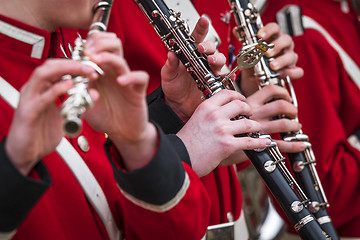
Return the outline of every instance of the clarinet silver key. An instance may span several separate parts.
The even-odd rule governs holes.
[[[236,71],[245,69],[250,68],[256,66],[261,59],[262,55],[263,57],[269,48],[270,49],[274,47],[274,44],[268,44],[264,41],[260,39],[257,43],[255,43],[243,46],[240,50],[238,55],[236,57],[237,61],[237,65],[231,72],[226,75],[224,79],[229,79],[231,75],[235,73]]]

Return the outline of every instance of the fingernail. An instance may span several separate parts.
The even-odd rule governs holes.
[[[263,39],[266,37],[266,33],[261,30],[258,32],[258,36]]]
[[[278,70],[279,69],[279,65],[277,61],[272,61],[270,64],[272,69],[274,70]]]
[[[307,142],[303,142],[303,146],[302,147],[305,151],[306,148],[310,148],[311,147],[311,143]]]
[[[69,78],[71,79],[67,78],[63,78],[62,81],[63,82],[65,83],[63,84],[72,84],[74,82],[73,79]]]
[[[125,84],[127,80],[127,79],[126,75],[121,75],[123,76],[119,76],[117,79],[117,82],[120,84]]]
[[[274,53],[274,50],[272,49],[268,49],[267,51],[267,55],[268,57],[272,57]]]
[[[212,56],[209,56],[207,57],[209,62],[210,63],[214,64],[216,62],[216,58]]]
[[[198,47],[201,52],[206,52],[207,48],[202,44],[199,44]]]
[[[265,144],[266,146],[270,146],[272,141],[269,139],[265,139]]]

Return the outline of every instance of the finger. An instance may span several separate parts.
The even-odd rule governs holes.
[[[200,17],[192,33],[190,34],[194,37],[195,41],[195,45],[196,44],[203,42],[208,32],[209,28],[209,21],[204,17]]]
[[[235,91],[231,90],[222,90],[220,91],[212,96],[212,97],[203,102],[202,104],[212,105],[217,106],[215,107],[221,106],[234,100],[238,100],[245,101],[245,97],[241,94]]]
[[[149,74],[143,71],[132,71],[117,78],[117,83],[121,86],[127,88],[131,88],[135,90],[138,93],[145,96],[146,95],[146,91],[149,80]]]
[[[301,152],[305,150],[307,146],[304,143],[300,142],[287,142],[280,140],[275,140],[278,146],[280,151],[283,152],[288,153],[292,153]]]
[[[251,116],[252,114],[252,110],[248,104],[243,101],[239,100],[234,100],[230,102],[229,102],[218,108],[217,112],[219,116],[223,116],[229,119],[235,118],[241,116]]]
[[[270,146],[271,142],[271,140],[266,138],[260,138],[242,137],[238,137],[235,139],[235,143],[243,150],[251,150],[255,149],[264,148]]]
[[[276,38],[281,34],[279,25],[276,23],[272,22],[267,24],[258,31],[257,36],[265,41],[269,43],[273,41],[272,40]]]
[[[103,39],[114,39],[118,38],[116,34],[117,33],[109,32],[103,32],[99,31],[92,34],[86,39],[86,46],[91,46],[97,41]]]
[[[23,94],[28,94],[32,95],[35,93],[40,93],[46,89],[55,82],[60,81],[61,77],[67,74],[72,75],[80,75],[86,77],[90,79],[97,79],[98,75],[93,68],[87,65],[82,64],[76,61],[65,59],[58,59],[54,60],[48,60],[41,66],[36,69],[32,75],[30,79],[26,88],[26,93]]]
[[[206,41],[199,43],[198,48],[200,52],[208,55],[214,54],[216,50],[216,46],[215,42],[211,41]]]
[[[100,94],[97,89],[93,88],[90,88],[89,87],[88,92],[91,98],[94,103],[98,101],[100,98]]]
[[[167,56],[168,57],[166,62],[164,66],[162,67],[161,72],[161,76],[162,80],[167,81],[169,81],[175,79],[178,75],[179,64],[179,60],[176,55],[176,54],[170,51]]]
[[[103,32],[98,32],[100,33],[92,34],[91,36],[87,41],[85,47],[85,54],[91,57],[92,56],[104,51],[110,52],[118,55],[123,56],[122,44],[121,40],[117,37],[115,33]]]
[[[266,52],[266,56],[268,57],[272,57],[276,56],[282,52],[285,51],[293,51],[294,47],[294,44],[291,37],[289,35],[285,34],[282,34],[271,42],[272,43],[276,46],[274,48],[270,49]]]
[[[296,64],[298,59],[298,55],[296,53],[292,52],[285,52],[285,53],[279,56],[272,61],[270,63],[270,68],[276,71],[288,67],[290,68],[295,67]]]
[[[262,133],[267,134],[279,133],[290,132],[296,132],[300,130],[301,128],[301,124],[296,121],[288,119],[279,119],[277,120],[267,121],[265,122],[261,122],[262,129]]]
[[[104,68],[109,67],[113,70],[119,75],[126,74],[124,73],[130,72],[130,69],[126,61],[123,57],[107,52],[103,52],[99,54],[94,56],[93,58],[94,62],[104,69]]]
[[[293,119],[297,117],[297,108],[291,103],[287,101],[280,99],[281,100],[276,100],[268,103],[266,104],[254,111],[252,118],[253,119],[257,120],[264,119],[269,119],[278,116],[283,115],[291,119]]]
[[[242,119],[236,120],[231,121],[228,125],[230,128],[229,130],[232,135],[239,135],[256,132],[260,132],[262,127],[261,124],[255,121],[248,119],[244,119],[246,118]]]
[[[48,105],[53,104],[57,98],[63,94],[64,94],[73,87],[73,81],[69,79],[70,80],[61,81],[54,84],[39,96],[37,99],[35,103],[36,107],[33,108],[33,111],[39,113],[45,110]]]
[[[256,106],[260,106],[274,99],[283,99],[290,102],[292,101],[288,91],[283,87],[275,85],[271,84],[273,85],[268,85],[255,92],[255,93],[248,97],[246,101],[249,105],[254,107]]]
[[[292,68],[286,68],[282,70],[278,71],[278,72],[282,78],[286,78],[284,77],[289,76],[291,80],[296,79],[298,79],[303,77],[304,75],[304,70],[302,68],[298,67],[294,67]]]
[[[220,74],[221,70],[225,64],[226,62],[226,57],[221,53],[216,53],[218,54],[211,55],[206,58],[211,66],[212,71],[213,70],[216,75]]]

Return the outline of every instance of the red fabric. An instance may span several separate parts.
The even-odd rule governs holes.
[[[108,32],[115,32],[123,42],[124,50],[124,55],[127,61],[133,70],[144,70],[150,74],[150,83],[148,89],[148,94],[158,87],[160,83],[160,71],[166,60],[167,56],[167,49],[145,16],[135,3],[134,1],[124,0],[114,1],[108,27]],[[239,51],[240,45],[231,32],[234,25],[232,17],[230,26],[221,20],[222,15],[230,11],[229,4],[225,1],[216,1],[216,7],[212,4],[208,4],[208,1],[202,0],[192,0],[193,4],[197,8],[200,15],[205,14],[209,16],[213,25],[221,39],[222,43],[218,49],[226,56],[228,51],[229,43],[236,47],[235,54]]]
[[[166,60],[167,56],[167,50],[157,34],[144,15],[133,1],[121,0],[113,2],[112,12],[108,27],[108,31],[117,33],[118,37],[122,40],[124,48],[124,55],[132,70],[139,69],[147,71],[150,75],[150,81],[148,91],[149,93],[159,86],[160,82],[160,71]],[[218,167],[210,174],[202,178],[204,185],[208,192],[212,202],[212,207],[209,225],[217,224],[227,222],[226,213],[231,212],[236,220],[240,215],[242,200],[240,185],[233,167],[228,167]],[[217,1],[211,4],[207,1],[201,0],[196,0],[192,2],[199,9],[199,14],[206,13],[211,19],[213,25],[221,38],[222,42],[220,48],[227,57],[228,41],[228,35],[230,39],[235,45],[238,42],[229,33],[231,28],[221,20],[221,14],[230,10],[229,4],[225,1]]]
[[[204,188],[195,173],[185,164],[184,165],[190,178],[190,186],[185,195],[175,207],[163,213],[157,213],[146,210],[126,200],[120,192],[113,175],[113,171],[105,153],[103,145],[105,141],[104,134],[95,132],[85,121],[81,135],[85,136],[89,143],[91,149],[86,153],[79,150],[76,138],[71,140],[72,145],[80,154],[97,179],[107,198],[112,212],[119,227],[124,232],[123,236],[127,239],[174,239],[175,234],[179,239],[200,239],[204,234],[208,222],[209,200]],[[45,240],[82,239],[108,239],[106,231],[98,216],[87,200],[79,184],[67,166],[56,153],[52,153],[42,159],[51,174],[52,184],[46,192],[30,212],[18,229],[13,239]],[[15,24],[25,30],[45,37],[45,49],[42,59],[36,59],[28,57],[29,51],[23,51],[23,44],[0,33],[0,75],[19,90],[28,79],[34,68],[42,64],[46,59],[50,50],[50,33],[20,23],[16,23],[0,15],[0,20]],[[1,111],[0,118],[0,139],[3,140],[8,131],[14,110],[0,97],[0,107]],[[58,41],[53,47],[58,48]],[[194,216],[189,219],[189,215]]]
[[[209,201],[209,197],[204,192],[204,188],[199,188],[197,185],[198,178],[187,164],[183,163],[186,170],[192,174],[189,174],[191,184],[186,195],[191,197],[184,198],[178,205],[178,206],[164,213],[158,213],[150,211],[147,211],[128,202],[125,204],[132,206],[123,208],[124,212],[123,213],[126,223],[125,228],[126,239],[151,239],[155,240],[162,239],[166,240],[171,239],[181,239],[198,240],[205,235],[205,231],[201,231],[207,223],[209,215],[209,209],[207,204],[199,204],[199,202],[207,203]],[[186,211],[186,209],[192,209],[192,211]],[[191,225],[192,231],[189,231]]]
[[[330,204],[329,214],[341,237],[360,237],[360,207],[358,203],[360,196],[360,180],[359,176],[360,162],[360,152],[348,144],[347,139],[360,125],[360,93],[359,89],[350,78],[344,69],[343,64],[338,55],[321,34],[314,30],[306,29],[304,35],[293,38],[295,43],[295,50],[299,55],[298,65],[304,69],[305,74],[302,79],[293,81],[299,104],[299,119],[303,126],[304,133],[309,136],[317,161],[316,167]],[[303,14],[312,18],[322,25],[360,67],[360,25],[354,12],[344,14],[341,10],[339,1],[323,0],[270,0],[262,16],[263,22],[275,21],[275,13],[287,4],[296,4],[301,6]]]
[[[143,70],[149,73],[150,77],[150,80],[148,88],[148,94],[159,86],[160,82],[160,71],[166,60],[167,54],[167,50],[164,44],[161,42],[159,37],[144,15],[137,6],[135,2],[130,0],[119,0],[113,2],[113,4],[108,27],[108,32],[115,32],[122,41],[124,48],[124,56],[132,70]]]

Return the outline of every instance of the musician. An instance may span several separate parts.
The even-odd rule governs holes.
[[[316,167],[330,205],[328,212],[339,234],[342,239],[360,239],[360,209],[357,204],[359,197],[359,174],[360,158],[359,137],[360,117],[360,93],[359,88],[360,70],[360,25],[358,13],[354,7],[359,1],[309,0],[293,0],[289,1],[275,0],[268,0],[263,7],[262,19],[266,23],[279,19],[279,25],[284,27],[282,31],[292,33],[295,44],[295,51],[299,56],[298,65],[304,69],[304,76],[301,80],[293,82],[299,104],[299,119],[302,124],[304,132],[308,135],[317,161]],[[284,16],[293,20],[286,25]]]
[[[150,104],[150,117],[160,123],[167,133],[176,133],[181,140],[177,144],[179,152],[190,155],[190,160],[205,186],[211,199],[211,213],[209,225],[218,229],[220,228],[219,224],[235,220],[235,231],[236,239],[247,239],[246,226],[239,224],[242,220],[241,214],[242,202],[241,188],[234,168],[231,163],[247,160],[240,147],[224,153],[224,138],[218,134],[212,126],[213,122],[205,117],[215,109],[213,104],[205,104],[210,101],[218,94],[202,103],[196,108],[200,101],[201,92],[197,90],[193,80],[188,76],[186,83],[172,80],[178,68],[183,69],[174,54],[168,53],[157,35],[136,5],[123,0],[115,2],[109,25],[109,30],[114,32],[124,41],[124,54],[134,69],[147,69],[150,75],[149,93],[155,91],[147,97]],[[234,57],[239,49],[233,50],[231,46],[239,46],[238,40],[232,35],[232,26],[227,19],[221,20],[223,15],[229,12],[230,8],[227,1],[217,1],[210,4],[207,2],[193,1],[201,15],[204,11],[210,16],[212,24],[218,32],[222,42],[219,47],[220,52],[226,55],[215,55],[207,58],[214,69],[219,74],[221,65]],[[285,100],[280,104],[284,104],[284,114],[296,117],[296,109],[289,103],[290,99],[289,95],[280,88],[271,87],[266,88],[263,99],[259,101],[257,97],[248,100],[259,107],[264,106],[265,100],[275,96]],[[302,75],[301,69],[295,67],[296,56],[291,54],[292,43],[290,38],[281,38],[284,43],[280,49],[276,48],[275,52],[290,53],[288,58],[278,58],[279,69],[292,71],[292,77],[296,78]],[[205,159],[223,157],[223,166],[219,166],[209,174],[205,175],[196,167],[196,163]],[[208,22],[202,18],[196,26],[193,35],[197,43],[202,43],[208,28]],[[266,40],[279,40],[281,35],[273,24],[267,27],[263,31],[268,34]],[[291,132],[301,128],[295,121],[287,121],[289,125],[279,124],[275,127],[270,125],[266,126],[268,132],[286,126]],[[270,116],[274,116],[278,114],[279,105],[270,105]],[[269,116],[264,116],[265,110],[256,109],[257,116],[264,122]],[[285,147],[297,149],[293,151],[302,151],[305,147],[301,143]],[[230,119],[226,116],[216,114],[221,125]],[[199,44],[199,51],[207,51],[206,46]],[[162,77],[162,89],[154,90],[160,83]],[[168,56],[164,69],[162,67]],[[227,142],[231,144],[236,138]],[[162,71],[161,77],[159,74],[161,67]],[[168,104],[164,104],[164,98]],[[186,150],[182,149],[185,144]]]
[[[86,43],[87,55],[106,72],[102,77],[91,67],[70,59],[56,59],[62,35],[56,29],[60,27],[77,28],[88,28],[92,18],[92,9],[95,1],[3,1],[0,10],[0,74],[1,78],[0,119],[1,124],[0,171],[0,239],[162,239],[200,239],[205,233],[209,215],[209,198],[198,177],[189,166],[181,161],[164,133],[148,120],[145,98],[148,76],[142,71],[131,71],[123,57],[119,39],[109,33],[95,33]],[[79,137],[64,140],[63,119],[58,114],[63,94],[74,86],[72,80],[61,80],[65,74],[86,76],[90,79],[90,91],[95,107],[86,113],[82,132]],[[18,90],[20,98],[16,111],[12,107],[17,105]],[[108,141],[104,135],[105,131],[108,135]],[[196,217],[188,218],[189,214]]]

